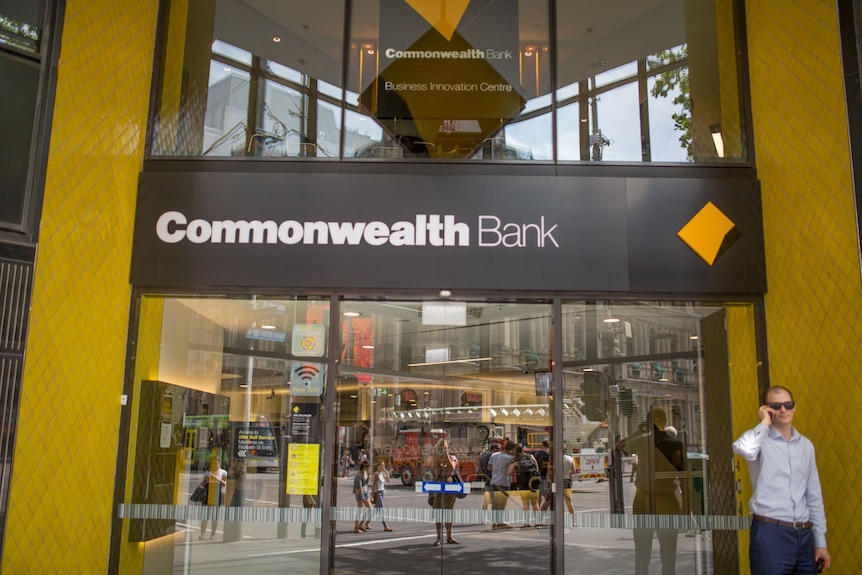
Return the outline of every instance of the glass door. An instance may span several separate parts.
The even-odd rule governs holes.
[[[567,521],[563,537],[566,557],[580,557],[580,562],[565,561],[563,573],[576,574],[597,560],[596,545],[614,554],[606,572],[651,573],[714,573],[718,548],[736,552],[735,502],[730,447],[730,363],[734,358],[735,374],[742,384],[756,385],[752,305],[733,306],[687,302],[635,302],[579,301],[562,305],[563,443]]]
[[[334,498],[333,563],[335,573],[379,572],[384,557],[388,570],[414,574],[453,572],[497,571],[496,565],[517,565],[520,573],[550,573],[551,541],[547,506],[542,510],[544,491],[540,477],[532,478],[531,463],[542,461],[543,441],[550,439],[551,409],[546,386],[551,354],[551,305],[542,303],[472,303],[445,301],[415,302],[373,302],[345,301],[342,308],[340,362],[337,380],[336,418],[339,470]],[[488,459],[496,463],[498,488],[492,494]],[[499,447],[503,453],[490,457]]]

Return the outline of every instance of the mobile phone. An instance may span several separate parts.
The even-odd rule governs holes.
[[[822,573],[823,571],[824,564],[824,560],[821,558],[816,561],[817,574],[818,573]]]

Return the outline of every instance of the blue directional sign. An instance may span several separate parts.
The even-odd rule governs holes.
[[[286,333],[282,331],[256,328],[249,328],[246,333],[246,338],[262,340],[268,341],[283,342],[286,340]]]
[[[470,486],[463,483],[453,482],[421,482],[421,492],[426,493],[442,493],[451,494],[470,493]]]

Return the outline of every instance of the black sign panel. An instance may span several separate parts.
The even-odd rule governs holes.
[[[456,2],[380,0],[380,38],[377,57],[379,71],[362,90],[359,103],[411,154],[425,156],[466,157],[511,119],[519,115],[526,100],[521,94],[518,0],[497,0],[493,2]]]
[[[232,173],[151,173],[141,174],[131,280],[141,286],[224,286],[318,288],[390,288],[630,292],[758,293],[766,290],[759,194],[756,180],[424,175]],[[718,228],[719,255],[710,263],[678,235],[707,205],[721,214],[728,227]]]
[[[250,457],[262,457],[271,458],[277,456],[275,436],[272,426],[268,424],[264,425],[251,423],[247,425],[236,425],[233,430],[234,434],[235,457],[239,459],[244,459]]]

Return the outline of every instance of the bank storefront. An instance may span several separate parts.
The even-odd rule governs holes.
[[[131,278],[136,296],[111,565],[121,572],[206,572],[391,573],[490,572],[568,573],[676,570],[681,573],[735,573],[739,565],[737,504],[730,449],[731,387],[758,385],[765,275],[759,186],[747,159],[734,30],[737,7],[723,2],[620,2],[618,7],[531,1],[269,3],[248,0],[164,5],[162,63],[154,96],[149,155],[140,178]],[[491,492],[482,456],[510,440],[541,461],[541,477]],[[369,510],[354,491],[354,479],[364,459],[389,473],[383,497]],[[456,459],[460,481],[441,482],[438,448],[445,444]]]

